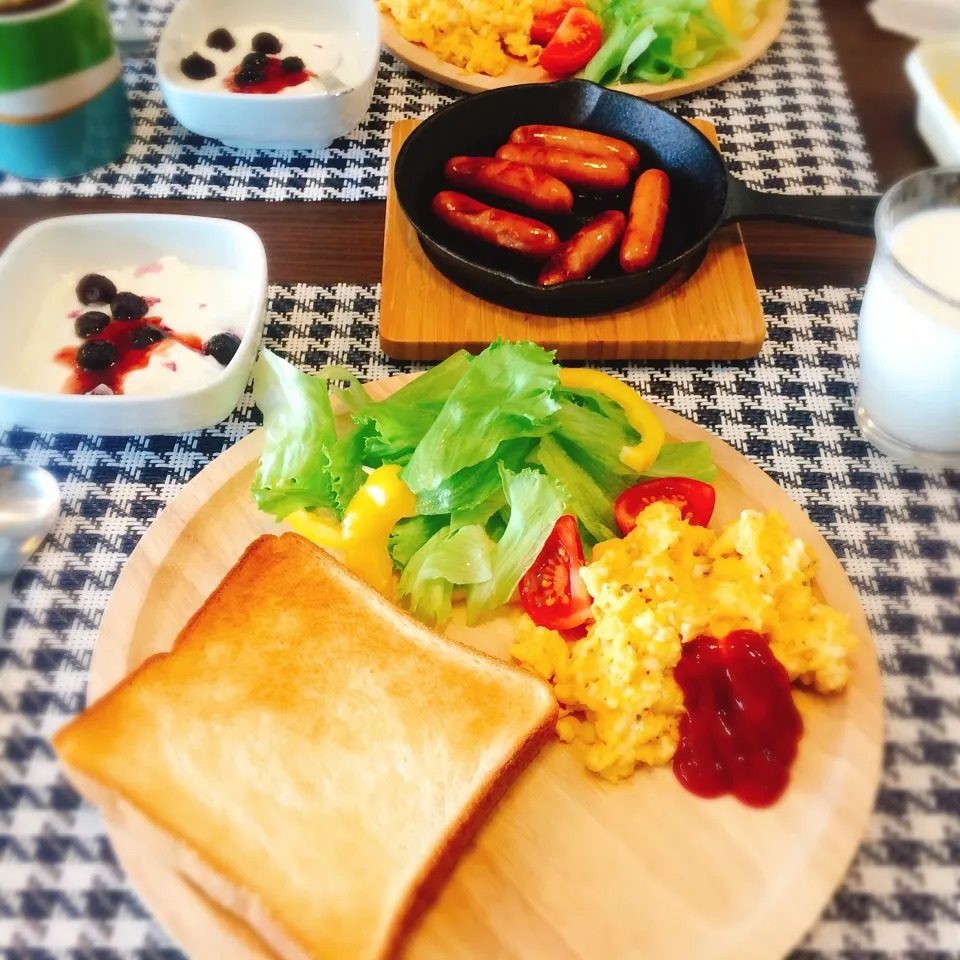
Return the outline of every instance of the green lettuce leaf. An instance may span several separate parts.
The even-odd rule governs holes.
[[[450,523],[453,529],[474,524],[486,527],[495,540],[499,539],[501,531],[497,526],[490,527],[490,521],[506,507],[506,497],[501,480],[500,485],[487,499],[468,509],[459,510],[451,514]],[[496,530],[496,536],[491,532]]]
[[[440,530],[448,525],[448,518],[433,516],[416,516],[400,520],[395,526],[390,536],[388,548],[395,565],[402,570],[416,553]]]
[[[569,400],[581,406],[601,414],[619,427],[624,434],[630,438],[629,442],[633,444],[639,441],[640,435],[630,426],[623,408],[613,400],[605,395],[589,389],[579,389],[575,390],[563,389],[557,393],[557,400]]]
[[[336,426],[326,384],[322,379],[305,374],[269,350],[263,349],[256,365],[254,380],[254,400],[264,416],[264,448],[254,482],[252,492],[259,509],[280,519],[299,509],[334,508],[337,502],[323,450],[336,442]]]
[[[494,542],[499,543],[506,531],[510,514],[510,508],[504,505],[503,508],[492,514],[485,524],[485,529],[488,535]],[[504,493],[504,504],[506,503],[506,497]]]
[[[629,75],[632,69],[637,62],[650,48],[657,39],[657,29],[650,23],[637,33],[625,51],[616,73],[615,83],[621,81],[623,77]]]
[[[624,480],[637,477],[619,458],[623,447],[638,443],[639,436],[628,424],[621,408],[609,402],[618,411],[611,415],[598,412],[590,406],[569,401],[561,401],[561,408],[553,418],[554,430],[551,435],[573,461],[593,479],[595,483],[613,499],[624,489]]]
[[[514,472],[519,470],[537,443],[536,439],[523,438],[502,442],[494,456],[479,463],[463,469],[436,488],[417,495],[416,506],[417,514],[446,514],[461,511],[469,511],[486,502],[502,489],[501,464]]]
[[[560,407],[551,394],[559,386],[559,368],[553,363],[553,355],[534,344],[496,341],[474,360],[450,394],[439,415],[416,448],[401,476],[416,495],[435,489],[462,470],[492,457],[502,442],[548,433],[547,420]]]
[[[534,562],[558,519],[564,512],[565,492],[551,479],[535,469],[528,468],[516,474],[503,469],[503,484],[510,512],[506,528],[491,553],[492,577],[467,588],[467,622],[473,622],[484,612],[498,607],[508,602],[523,576]]]
[[[359,416],[372,402],[361,382],[351,371],[344,367],[336,365],[329,365],[318,371],[317,375],[329,384],[329,389],[352,415]],[[344,381],[349,385],[345,388],[341,388],[335,384],[338,379]]]
[[[417,446],[438,417],[453,389],[462,380],[474,358],[462,349],[449,357],[437,366],[421,375],[384,400],[369,405],[362,412],[362,417],[376,425],[367,445],[368,455],[380,463],[406,464]]]
[[[536,456],[548,476],[559,482],[566,493],[565,512],[576,516],[586,532],[584,546],[589,548],[593,543],[613,539],[619,536],[614,517],[613,501],[632,482],[624,479],[617,490],[603,489],[586,470],[573,460],[552,435],[541,439]]]
[[[561,408],[554,418],[556,427],[551,436],[563,449],[574,463],[588,474],[613,502],[626,488],[642,480],[620,461],[621,447],[635,445],[641,437],[629,424],[621,407],[610,399],[593,391],[559,391]],[[716,470],[709,445],[704,442],[664,444],[655,463],[645,472],[644,477],[688,477],[710,483],[716,479]]]
[[[622,65],[628,51],[635,40],[643,34],[647,27],[644,22],[630,23],[619,19],[611,21],[604,17],[604,43],[580,74],[581,78],[598,83],[613,83],[624,73]]]
[[[342,516],[353,497],[365,482],[368,474],[364,469],[364,457],[367,440],[374,430],[370,424],[362,424],[355,427],[342,437],[324,448],[322,455],[325,459],[334,497],[334,508],[339,518]]]
[[[414,615],[428,623],[442,623],[450,618],[454,586],[484,583],[492,577],[491,556],[494,546],[480,525],[471,525],[455,530],[445,528],[436,533],[408,562],[401,577],[399,591],[401,598],[408,598],[408,607]]]
[[[710,447],[706,442],[665,443],[656,461],[643,475],[648,478],[667,477],[685,477],[711,484],[715,482],[717,474]]]

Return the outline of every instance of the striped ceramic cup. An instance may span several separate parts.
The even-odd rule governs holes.
[[[111,162],[123,154],[132,140],[132,121],[105,0],[0,0],[0,170],[29,179],[63,178],[75,176]]]

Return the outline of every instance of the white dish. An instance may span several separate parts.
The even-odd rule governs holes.
[[[177,433],[208,427],[230,415],[248,383],[264,324],[267,281],[266,255],[258,235],[248,227],[230,220],[170,215],[112,214],[55,218],[32,225],[15,238],[0,258],[0,295],[4,303],[4,322],[0,330],[0,424],[46,432],[94,434],[120,436]],[[221,313],[223,329],[235,332],[242,340],[231,362],[200,387],[187,382],[181,388],[148,395],[95,396],[53,392],[40,363],[70,343],[75,343],[68,321],[56,316],[64,331],[50,325],[50,293],[63,285],[64,276],[130,270],[133,266],[153,263],[172,256],[190,266],[211,271],[219,280],[229,270],[236,283],[228,313]],[[214,280],[208,296],[211,303],[224,302]],[[24,364],[37,365],[37,379],[25,376]],[[176,330],[176,319],[167,318]]]
[[[379,14],[372,0],[276,0],[268,5],[255,0],[180,0],[167,21],[157,51],[158,82],[169,110],[182,125],[193,132],[222,141],[232,146],[265,149],[323,149],[355,128],[370,107],[378,70],[380,49]],[[301,56],[309,67],[333,81],[325,85],[321,79],[278,94],[235,93],[225,88],[222,70],[239,63],[248,49],[248,36],[261,30],[273,33],[285,44],[281,55]],[[218,66],[218,77],[205,81],[190,80],[181,72],[181,59],[198,52]],[[327,40],[338,38],[341,46],[332,68],[323,55],[315,62],[306,40],[311,36]],[[227,28],[239,42],[228,55],[207,48],[205,40],[217,28]]]
[[[955,0],[872,0],[867,9],[879,28],[918,40],[936,38],[960,33],[960,7]]]
[[[908,57],[906,67],[907,74],[918,96],[917,117],[918,130],[939,164],[945,166],[960,165],[960,38],[922,42]]]

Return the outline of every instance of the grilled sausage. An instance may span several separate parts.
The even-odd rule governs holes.
[[[560,247],[541,272],[538,281],[539,285],[548,286],[586,278],[608,254],[621,239],[626,228],[626,217],[622,212],[614,210],[602,214],[589,222]]]
[[[452,158],[445,166],[445,177],[449,183],[462,190],[479,190],[508,199],[543,213],[563,214],[572,212],[574,201],[573,193],[568,186],[553,176],[528,165],[490,158],[461,156]]]
[[[527,164],[543,170],[572,187],[578,187],[593,191],[616,191],[625,188],[630,180],[630,170],[623,161],[615,158],[605,159],[583,155],[570,151],[529,144],[506,144],[497,151],[498,159]]]
[[[621,248],[620,259],[622,268],[629,273],[649,268],[655,263],[662,240],[669,207],[670,182],[666,173],[661,170],[651,169],[644,172],[637,180],[630,208],[628,223]]]
[[[618,159],[625,163],[631,171],[636,171],[640,164],[640,155],[633,146],[619,139],[596,133],[563,126],[547,125],[526,125],[517,128],[512,132],[509,142],[515,144],[531,144],[569,150],[579,154],[607,159]]]
[[[540,222],[489,206],[461,193],[450,191],[442,191],[433,198],[432,211],[445,223],[455,229],[486,242],[518,253],[531,259],[546,260],[556,251],[560,242],[555,230]]]

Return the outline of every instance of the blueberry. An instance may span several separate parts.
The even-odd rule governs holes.
[[[219,28],[212,31],[208,36],[206,42],[208,47],[224,52],[228,52],[236,46],[236,42],[231,33],[226,28]]]
[[[241,68],[245,68],[249,67],[258,69],[266,66],[268,59],[266,55],[258,53],[247,53],[244,57],[241,63]]]
[[[210,338],[204,345],[204,353],[214,358],[223,366],[227,366],[236,354],[241,342],[239,337],[232,333],[227,332],[217,334]]]
[[[143,325],[131,333],[130,343],[133,348],[139,350],[143,350],[162,340],[167,338],[168,334],[160,328],[150,325]]]
[[[75,331],[77,336],[84,340],[86,340],[102,332],[110,324],[110,317],[105,313],[98,311],[89,311],[80,315],[75,322]]]
[[[185,76],[193,80],[204,80],[215,76],[217,71],[213,62],[198,53],[193,53],[180,61],[181,70]]]
[[[305,69],[304,61],[300,58],[295,56],[285,57],[281,62],[281,68],[284,73],[291,74],[299,73]]]
[[[145,300],[137,295],[129,292],[121,292],[111,301],[111,311],[114,318],[118,320],[139,320],[147,314],[148,306]]]
[[[265,79],[265,74],[261,69],[252,67],[243,67],[235,74],[234,81],[237,87],[247,87],[263,83]]]
[[[92,372],[106,370],[113,366],[116,361],[116,350],[112,344],[103,340],[88,340],[78,348],[76,356],[76,364],[82,370]]]
[[[116,286],[107,278],[98,274],[88,274],[81,279],[76,288],[76,293],[80,302],[87,305],[97,303],[110,303],[117,294]]]
[[[253,39],[251,45],[253,50],[262,54],[278,54],[282,49],[282,44],[277,37],[267,32],[258,33]]]

